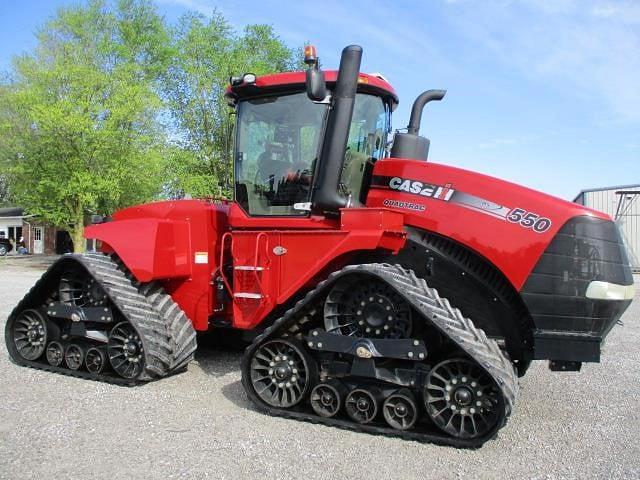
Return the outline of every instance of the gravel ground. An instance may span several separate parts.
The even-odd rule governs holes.
[[[19,367],[10,362],[3,346],[0,353],[0,478],[14,479],[31,478],[131,478],[135,479],[200,478],[359,478],[520,478],[640,478],[640,388],[639,384],[640,340],[640,303],[638,296],[623,318],[625,326],[615,328],[608,338],[603,364],[585,364],[581,373],[551,373],[543,362],[536,362],[522,382],[514,416],[498,438],[476,451],[466,451],[344,431],[322,426],[263,416],[251,407],[240,384],[239,364],[242,353],[201,348],[195,361],[184,374],[136,388],[117,387]],[[43,262],[13,260],[0,262],[0,321],[3,333],[7,314],[41,274]]]

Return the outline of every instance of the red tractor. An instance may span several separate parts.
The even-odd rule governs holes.
[[[626,251],[615,223],[604,214],[502,180],[427,161],[429,140],[417,134],[424,105],[445,96],[442,90],[427,90],[414,101],[407,132],[396,133],[391,149],[386,148],[391,116],[399,98],[384,77],[359,73],[362,49],[351,45],[343,50],[339,71],[320,71],[314,48],[306,48],[308,71],[232,78],[227,97],[236,114],[234,158],[235,196],[233,203],[191,200],[157,202],[116,211],[112,219],[86,228],[86,237],[99,241],[101,253],[63,256],[50,268],[12,312],[6,324],[6,342],[11,357],[17,364],[117,384],[137,384],[184,370],[195,353],[197,332],[243,330],[254,334],[242,360],[242,382],[250,399],[266,413],[358,430],[463,447],[478,447],[504,426],[516,403],[517,377],[524,375],[532,360],[548,359],[552,370],[579,370],[582,362],[599,362],[602,341],[632,301],[634,286]]]

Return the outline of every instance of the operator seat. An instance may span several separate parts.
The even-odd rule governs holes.
[[[282,145],[274,143],[266,143],[265,150],[258,158],[258,167],[257,172],[258,180],[269,185],[271,190],[274,190],[279,180],[287,174],[291,166],[288,149]]]

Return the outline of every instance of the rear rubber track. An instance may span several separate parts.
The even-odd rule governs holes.
[[[425,280],[416,276],[414,272],[398,265],[382,264],[363,264],[348,266],[333,273],[298,302],[270,327],[257,337],[246,350],[242,362],[242,383],[249,397],[261,411],[270,415],[323,424],[345,429],[461,448],[479,448],[487,441],[495,437],[498,431],[505,426],[513,409],[518,390],[517,377],[513,366],[495,341],[490,339],[457,309],[452,307],[447,299],[441,298],[436,290],[428,286]],[[250,377],[250,359],[253,352],[263,343],[273,338],[292,336],[304,330],[309,319],[309,313],[313,311],[322,295],[327,293],[331,286],[342,277],[351,274],[366,274],[386,282],[420,314],[424,321],[435,327],[487,373],[491,376],[502,393],[504,409],[496,426],[483,436],[470,439],[461,439],[438,433],[426,433],[414,431],[402,431],[391,428],[357,423],[340,419],[321,417],[310,412],[275,408],[261,401],[254,392]]]
[[[145,355],[144,369],[139,376],[133,379],[122,378],[113,372],[106,374],[95,374],[85,371],[52,366],[41,360],[30,361],[20,357],[9,341],[9,331],[5,335],[10,356],[16,364],[81,378],[101,381],[114,384],[130,386],[161,378],[185,368],[193,356],[196,346],[194,329],[184,313],[156,281],[149,284],[141,284],[135,281],[120,261],[100,253],[86,253],[84,254],[68,254],[62,257],[55,263],[43,275],[11,313],[7,322],[7,328],[11,319],[27,308],[40,308],[44,305],[43,292],[52,290],[52,276],[54,284],[56,276],[75,263],[81,265],[93,279],[99,283],[107,295],[113,308],[119,311],[121,317],[127,320],[141,337]]]

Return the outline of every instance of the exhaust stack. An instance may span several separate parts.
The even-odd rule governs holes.
[[[391,158],[402,158],[422,160],[427,161],[430,143],[427,138],[419,135],[420,123],[424,107],[429,102],[442,100],[446,93],[446,90],[429,90],[424,92],[416,98],[412,107],[410,119],[407,129],[407,133],[396,133],[391,151]]]
[[[325,137],[326,141],[319,158],[319,166],[316,170],[318,178],[312,200],[314,208],[319,211],[336,211],[347,206],[348,199],[340,194],[338,186],[342,170],[354,105],[363,48],[356,45],[351,45],[344,48],[342,52],[336,85],[333,94],[332,106],[327,124]]]

